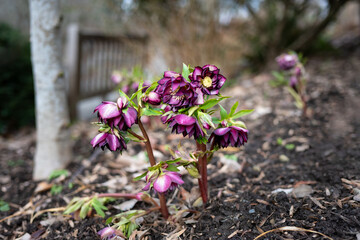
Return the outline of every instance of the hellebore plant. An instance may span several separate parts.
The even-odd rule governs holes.
[[[290,52],[288,53],[282,54],[275,59],[281,71],[273,71],[272,73],[275,79],[269,83],[273,86],[286,86],[286,88],[290,93],[293,97],[295,101],[295,105],[301,110],[302,108],[303,116],[306,116],[307,105],[306,102],[306,95],[305,90],[306,86],[307,76],[305,69],[301,60],[301,55],[298,55],[294,52]]]
[[[118,221],[108,221],[115,226],[101,230],[98,234],[105,237],[113,236],[118,231],[122,231],[126,236],[138,225],[135,220],[151,211],[160,209],[164,218],[168,218],[169,214],[166,204],[165,195],[184,183],[178,168],[183,167],[188,171],[190,176],[198,179],[199,187],[203,204],[206,204],[208,198],[207,181],[207,165],[216,150],[230,146],[239,148],[248,141],[248,131],[244,123],[237,119],[252,112],[252,110],[246,110],[236,111],[239,103],[235,103],[228,113],[219,103],[226,98],[219,93],[227,78],[220,74],[220,69],[213,65],[199,66],[192,68],[183,64],[182,74],[171,71],[165,71],[162,78],[149,86],[143,87],[143,81],[139,83],[138,90],[129,97],[120,89],[120,96],[116,102],[103,102],[94,109],[98,116],[99,122],[95,123],[99,128],[99,134],[90,142],[93,147],[107,148],[111,151],[122,151],[127,149],[127,144],[130,140],[144,143],[149,158],[150,166],[147,171],[133,180],[137,181],[144,178],[146,183],[142,190],[147,191],[152,190],[159,195],[160,207],[147,193],[129,194],[98,194],[93,197],[73,200],[64,213],[68,214],[80,210],[80,218],[87,217],[92,206],[100,216],[104,216],[103,210],[107,210],[103,204],[106,200],[98,201],[103,198],[108,200],[119,197],[131,198],[152,203],[155,207],[148,211],[130,211],[128,216],[120,215],[115,217]],[[171,129],[172,133],[179,134],[194,140],[196,144],[196,152],[184,155],[180,143],[177,150],[171,151],[173,158],[166,161],[156,161],[153,152],[152,146],[146,130],[142,122],[143,116],[160,116],[163,123]],[[219,110],[219,114],[215,113]]]

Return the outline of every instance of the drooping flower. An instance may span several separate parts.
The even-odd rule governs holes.
[[[111,227],[106,227],[102,229],[96,233],[101,236],[99,237],[103,240],[106,239],[108,240],[113,238],[117,235],[116,233],[116,229],[115,229]]]
[[[291,76],[290,79],[290,85],[296,92],[296,87],[299,81],[297,76]]]
[[[118,104],[114,102],[106,101],[104,101],[94,109],[94,113],[98,111],[98,116],[101,121],[117,117],[122,114],[121,113],[122,105],[120,106],[118,106]]]
[[[162,99],[163,103],[170,105],[170,106],[174,112],[181,108],[185,108],[190,107],[196,105],[202,104],[204,100],[202,96],[197,93],[196,88],[194,88],[179,74],[174,72],[166,71],[162,79],[158,81],[158,85],[154,91],[155,92],[160,95],[161,99]]]
[[[161,116],[161,120],[163,123],[164,124],[169,123],[172,119],[172,114],[170,114],[172,113]],[[175,112],[171,111],[171,107],[169,105],[165,105],[167,106],[164,109],[164,113],[166,113],[170,111],[173,113]]]
[[[276,58],[276,60],[280,68],[280,69],[285,70],[289,70],[293,68],[298,62],[298,58],[296,54],[282,54]]]
[[[122,137],[121,135],[116,136],[114,133],[102,132],[104,133],[100,133],[92,139],[91,144],[93,147],[93,148],[97,147],[101,147],[104,151],[105,146],[106,147],[111,151],[118,151],[116,150],[122,151],[123,149],[127,149],[127,147],[125,141]]]
[[[184,183],[185,182],[181,179],[181,175],[179,173],[170,171],[164,171],[163,174],[161,174],[157,177],[153,183],[153,187],[156,192],[163,193],[169,191],[171,191],[178,187],[180,185]]]
[[[151,92],[146,96],[143,98],[144,103],[145,102],[147,102],[153,105],[159,105],[161,101],[161,98],[159,94],[155,92],[151,91],[153,92]]]
[[[218,146],[224,148],[228,147],[230,145],[234,147],[239,147],[248,141],[248,131],[247,129],[235,126],[228,126],[230,127],[219,128],[215,130],[214,131],[211,135],[209,139],[209,143],[214,137],[214,144]]]
[[[209,95],[214,95],[218,94],[220,89],[224,84],[226,82],[226,78],[223,75],[219,74],[220,71],[216,66],[212,65],[206,65],[202,67],[197,66],[189,77],[191,81],[191,85],[197,88],[200,88],[203,93]]]
[[[195,117],[190,116],[183,114],[179,114],[172,118],[169,122],[169,127],[173,128],[172,129],[172,132],[176,132],[176,134],[180,134],[182,133],[184,137],[188,135],[190,137],[194,136],[195,139],[198,139],[200,136],[203,137],[205,136],[205,133],[204,133]]]

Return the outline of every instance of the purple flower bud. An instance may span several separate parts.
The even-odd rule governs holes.
[[[138,90],[139,84],[140,83],[135,82],[133,84],[132,82],[131,89],[136,92]]]
[[[248,139],[248,130],[240,127],[234,126],[229,126],[231,127],[220,128],[216,129],[211,135],[209,139],[209,143],[214,137],[214,144],[220,147],[225,148],[229,146],[230,145],[234,147],[239,147],[245,143]]]
[[[163,124],[165,124],[171,121],[172,120],[170,116],[169,118],[169,115],[166,115],[161,117],[161,122],[162,120]],[[168,105],[167,104],[164,110],[165,113],[171,111],[171,107]]]
[[[109,133],[100,133],[92,139],[91,144],[93,147],[94,148],[99,146],[100,147],[104,150],[105,146],[106,147],[111,151],[115,151],[119,150],[121,152],[124,148],[126,151],[127,147],[125,141],[122,137],[121,135],[117,136],[115,134]]]
[[[195,117],[184,115],[186,114],[180,114],[178,115],[177,115],[171,119],[169,119],[169,127],[173,128],[172,129],[172,132],[176,131],[176,134],[180,134],[182,133],[184,137],[188,135],[190,137],[194,136],[195,139],[198,139],[200,136],[204,138],[205,134],[200,127],[198,122]]]
[[[117,101],[118,108],[120,109],[124,108],[127,104],[127,99],[124,97],[119,97]]]
[[[102,229],[96,234],[100,235],[101,239],[111,239],[115,237],[116,235],[116,230],[113,228],[110,227],[106,227]]]
[[[288,70],[293,68],[298,62],[298,58],[296,54],[282,54],[276,58],[276,60],[280,68],[280,69],[284,70]]]
[[[145,196],[146,198],[146,194],[142,192],[140,192],[136,194],[136,198],[138,201],[142,201],[144,198]]]
[[[147,102],[153,105],[159,105],[161,101],[160,95],[157,93],[152,91],[152,92],[149,93],[148,96],[144,97],[143,101],[146,102]]]
[[[196,88],[200,88],[203,93],[209,95],[214,95],[218,94],[220,89],[224,84],[226,80],[226,78],[220,74],[219,73],[220,71],[216,66],[212,65],[206,65],[202,67],[195,67],[194,71],[193,72],[189,77],[191,81],[191,85]]]
[[[122,78],[121,72],[117,71],[113,71],[111,76],[111,80],[116,84],[118,84],[122,81],[123,77]]]
[[[127,85],[123,87],[122,88],[121,90],[126,94],[128,94],[130,90],[130,87]]]
[[[301,67],[297,66],[296,65],[294,72],[296,77],[298,77],[302,76],[302,71]]]

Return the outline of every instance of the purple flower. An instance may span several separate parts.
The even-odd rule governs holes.
[[[158,85],[154,91],[159,94],[162,99],[163,103],[165,103],[171,106],[172,110],[176,111],[181,108],[185,108],[204,103],[203,102],[202,95],[199,95],[199,92],[194,88],[179,74],[174,72],[168,71],[164,73],[164,78],[158,81]]]
[[[226,79],[223,75],[219,74],[220,71],[216,66],[212,65],[206,65],[202,67],[195,67],[194,71],[193,72],[189,77],[191,81],[191,85],[197,88],[200,88],[203,93],[209,95],[215,95],[219,93],[219,89],[223,86],[226,80]]]
[[[163,174],[161,174],[157,177],[153,183],[153,187],[156,192],[165,193],[163,192],[171,191],[178,187],[180,185],[184,183],[185,182],[181,179],[181,175],[179,173],[170,171],[164,171]]]
[[[100,235],[101,239],[111,239],[115,237],[116,235],[116,229],[110,227],[106,227],[102,229],[96,234]]]
[[[147,102],[153,105],[159,105],[161,101],[161,98],[159,94],[155,92],[151,91],[153,92],[151,92],[146,96],[143,98],[144,103],[145,102]]]
[[[91,144],[93,147],[93,148],[97,147],[101,147],[104,151],[105,146],[106,147],[111,151],[115,151],[120,150],[121,152],[124,148],[126,151],[127,147],[125,141],[122,137],[121,135],[116,136],[116,135],[112,133],[102,132],[104,133],[100,133],[92,139]]]
[[[296,54],[282,54],[276,58],[276,60],[280,68],[280,69],[284,70],[288,70],[293,68],[298,62],[298,58]]]
[[[295,76],[298,77],[302,76],[302,70],[300,66],[296,66],[294,72]]]
[[[100,120],[105,120],[117,117],[121,114],[121,108],[124,106],[118,106],[118,104],[113,102],[108,101],[104,101],[94,109],[94,113],[98,111],[98,115]]]
[[[180,114],[168,120],[169,124],[170,125],[168,126],[172,128],[172,132],[176,131],[176,134],[180,134],[182,133],[184,137],[188,135],[190,137],[194,136],[195,139],[198,139],[200,136],[204,138],[205,134],[200,127],[199,123],[198,122],[195,117],[184,115],[186,114]]]
[[[137,123],[137,112],[133,107],[129,107],[127,108],[122,110],[121,114],[118,117],[110,119],[107,121],[110,127],[112,127],[117,126],[121,131],[125,131],[130,128],[133,124]]]
[[[113,71],[111,76],[111,80],[116,84],[118,84],[122,81],[123,77],[122,78],[121,72],[117,71]]]
[[[230,145],[234,147],[239,147],[245,143],[248,139],[248,130],[240,127],[234,126],[228,126],[230,127],[219,128],[215,130],[214,131],[211,135],[209,139],[209,143],[214,137],[214,143],[220,147],[225,148],[229,146]]]

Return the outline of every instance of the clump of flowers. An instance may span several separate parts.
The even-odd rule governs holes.
[[[306,108],[307,110],[305,89],[306,87],[307,75],[303,64],[301,60],[303,58],[299,55],[294,52],[291,52],[282,54],[275,59],[281,71],[273,71],[272,73],[275,79],[269,83],[273,86],[285,86],[290,93],[293,97],[295,101],[295,104],[298,108],[303,110],[303,115],[306,116]]]
[[[108,227],[98,232],[104,239],[114,235],[119,235],[119,231],[128,236],[138,225],[137,219],[151,211],[160,209],[164,219],[169,216],[165,198],[167,193],[171,192],[184,183],[184,180],[179,172],[179,168],[183,167],[188,171],[190,176],[198,179],[202,202],[206,204],[208,198],[207,181],[207,164],[218,149],[230,146],[235,147],[240,147],[248,141],[249,132],[244,123],[238,119],[248,114],[253,110],[243,110],[237,111],[238,101],[233,105],[228,113],[219,103],[228,97],[221,96],[220,91],[227,79],[220,73],[220,69],[213,65],[199,66],[192,68],[184,64],[182,74],[171,71],[164,72],[163,77],[149,86],[145,86],[140,82],[137,91],[130,96],[120,90],[120,96],[116,102],[104,101],[95,108],[99,120],[96,124],[99,128],[99,134],[90,142],[93,147],[107,148],[111,151],[121,151],[126,150],[128,141],[139,141],[145,144],[151,166],[142,174],[133,180],[137,181],[145,177],[145,184],[142,189],[145,193],[152,190],[159,195],[160,207],[147,193],[127,194],[97,194],[94,199],[125,197],[150,202],[156,207],[148,211],[130,211],[128,215],[123,214],[111,219],[117,219],[117,221],[109,220],[108,224],[112,223],[113,227]],[[160,116],[163,123],[168,126],[172,133],[179,134],[194,140],[196,147],[195,153],[183,154],[180,144],[176,151],[172,151],[174,157],[165,161],[157,161],[154,156],[150,140],[142,121],[142,117],[151,117]],[[81,216],[86,216],[85,212],[93,206],[98,209],[105,209],[98,201],[94,202],[88,199],[79,203],[79,199],[68,206],[66,213],[82,210],[82,204],[88,203],[89,208],[86,208]]]

